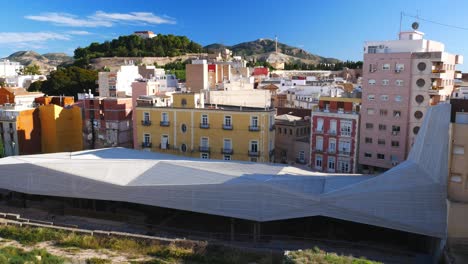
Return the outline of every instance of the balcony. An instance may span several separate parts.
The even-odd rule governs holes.
[[[316,129],[315,132],[315,134],[323,134],[323,130]]]
[[[400,132],[398,131],[392,131],[392,136],[398,136]]]
[[[249,131],[252,131],[256,132],[260,131],[260,127],[258,126],[249,126]]]
[[[337,134],[336,130],[329,130],[328,133],[328,135],[332,136],[336,136]]]
[[[150,142],[142,142],[141,147],[144,148],[151,148],[152,147],[152,143]]]
[[[336,150],[334,149],[328,149],[327,152],[329,154],[336,154]]]
[[[351,137],[351,132],[349,131],[340,131],[340,136],[345,137]]]
[[[350,150],[344,149],[345,150],[341,150],[337,153],[340,155],[346,156],[350,156]]]
[[[203,129],[209,129],[210,128],[210,124],[208,123],[200,123],[200,128]]]
[[[297,157],[295,162],[298,164],[306,165],[305,164],[307,163],[306,160],[302,159],[302,160],[298,158]]]
[[[323,149],[317,149],[317,148],[313,150],[314,152],[319,153],[323,153]]]
[[[199,146],[199,152],[208,153],[210,153],[210,147],[206,146]]]
[[[159,145],[159,149],[169,149],[170,148],[170,144],[167,143],[165,144],[160,143]]]
[[[221,148],[221,153],[224,154],[228,154],[232,155],[233,153],[233,149],[231,148]]]
[[[141,125],[144,126],[150,126],[151,125],[151,121],[149,120],[141,120]]]
[[[160,121],[160,126],[165,127],[169,127],[170,125],[170,121]]]
[[[229,124],[230,125],[226,124],[223,124],[223,130],[233,130],[233,126]]]
[[[259,151],[249,150],[248,152],[248,156],[251,157],[258,157],[260,156],[260,152]]]

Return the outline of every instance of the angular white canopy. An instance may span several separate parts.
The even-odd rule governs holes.
[[[0,188],[30,194],[121,201],[259,221],[267,221],[320,215],[441,238],[446,237],[446,184],[448,161],[448,136],[450,105],[439,105],[430,109],[407,161],[378,176],[316,173],[288,166],[231,161],[202,160],[121,148],[115,148],[74,152],[10,157],[0,159]]]

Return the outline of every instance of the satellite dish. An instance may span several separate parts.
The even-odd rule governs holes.
[[[413,24],[412,22],[412,27],[415,31],[416,30],[419,28],[419,23],[418,22],[414,22]]]

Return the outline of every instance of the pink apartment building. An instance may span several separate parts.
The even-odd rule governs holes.
[[[366,42],[364,48],[362,103],[359,155],[359,161],[364,171],[371,171],[391,168],[406,159],[421,125],[424,116],[428,107],[448,99],[452,92],[454,85],[454,79],[457,75],[454,65],[462,63],[463,57],[445,52],[443,43],[423,39],[424,34],[416,30],[405,32],[401,32],[398,40]]]

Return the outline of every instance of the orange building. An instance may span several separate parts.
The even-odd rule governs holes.
[[[11,87],[1,87],[0,90],[0,105],[9,104],[17,104],[30,105],[34,102],[35,98],[44,96],[43,95],[43,93],[37,92],[29,92],[25,89],[23,88]]]

